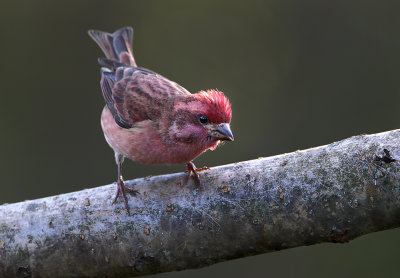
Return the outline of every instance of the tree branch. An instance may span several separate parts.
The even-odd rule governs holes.
[[[128,196],[132,216],[128,216],[121,201],[111,205],[116,189],[114,184],[62,195],[0,206],[0,277],[126,277],[199,267],[230,259],[288,248],[325,242],[345,242],[364,234],[400,226],[400,164],[397,160],[400,155],[400,129],[378,134],[357,136],[328,145],[292,153],[222,166],[201,173],[202,186],[198,187],[182,173],[142,178],[127,182],[128,186],[133,187],[141,193],[137,196]]]

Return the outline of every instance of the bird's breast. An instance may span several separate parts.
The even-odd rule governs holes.
[[[101,125],[107,142],[114,151],[134,161],[146,164],[182,164],[190,161],[202,153],[211,148],[215,148],[218,143],[216,142],[213,146],[169,140],[162,138],[161,134],[157,129],[157,125],[151,120],[147,120],[136,123],[131,129],[125,129],[116,124],[109,109],[106,106],[103,110],[101,118]]]

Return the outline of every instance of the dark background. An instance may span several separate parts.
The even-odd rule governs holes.
[[[279,154],[330,143],[353,135],[379,132],[399,128],[399,106],[400,30],[400,1],[281,1],[42,1],[3,1],[0,5],[1,101],[0,172],[1,176],[0,203],[9,203],[69,192],[111,183],[116,179],[116,168],[112,151],[106,144],[99,124],[100,114],[104,104],[99,87],[99,67],[95,59],[103,54],[85,32],[92,28],[110,31],[129,25],[135,27],[134,52],[138,64],[151,69],[179,83],[194,93],[201,89],[217,88],[225,92],[233,104],[232,128],[236,140],[202,156],[195,161],[198,166],[212,166]],[[400,229],[366,235],[347,244],[324,244],[287,250],[223,263],[198,270],[162,274],[155,277],[217,277],[228,275],[232,277],[255,276],[292,277],[393,277],[399,274]],[[128,179],[150,175],[183,171],[185,166],[145,166],[127,161],[123,174]]]

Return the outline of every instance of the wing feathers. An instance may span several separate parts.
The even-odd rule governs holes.
[[[117,108],[120,104],[124,102],[123,96],[115,90],[113,88],[115,84],[114,75],[113,73],[106,70],[102,70],[101,87],[105,101],[107,106],[110,110],[113,116],[115,121],[120,127],[125,128],[130,128],[132,127],[128,119],[123,117],[123,115],[119,112]]]
[[[114,72],[103,68],[102,73],[101,86],[104,98],[117,124],[123,128],[131,128],[135,123],[146,120],[155,120],[161,116],[162,106],[168,102],[168,99],[177,95],[190,94],[187,90],[175,83],[145,68],[133,67],[117,67]]]

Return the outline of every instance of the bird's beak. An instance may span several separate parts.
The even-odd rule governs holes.
[[[226,123],[221,123],[223,124],[214,125],[213,128],[210,129],[210,135],[215,138],[219,140],[223,140],[234,141],[234,137],[230,128],[230,125]]]

